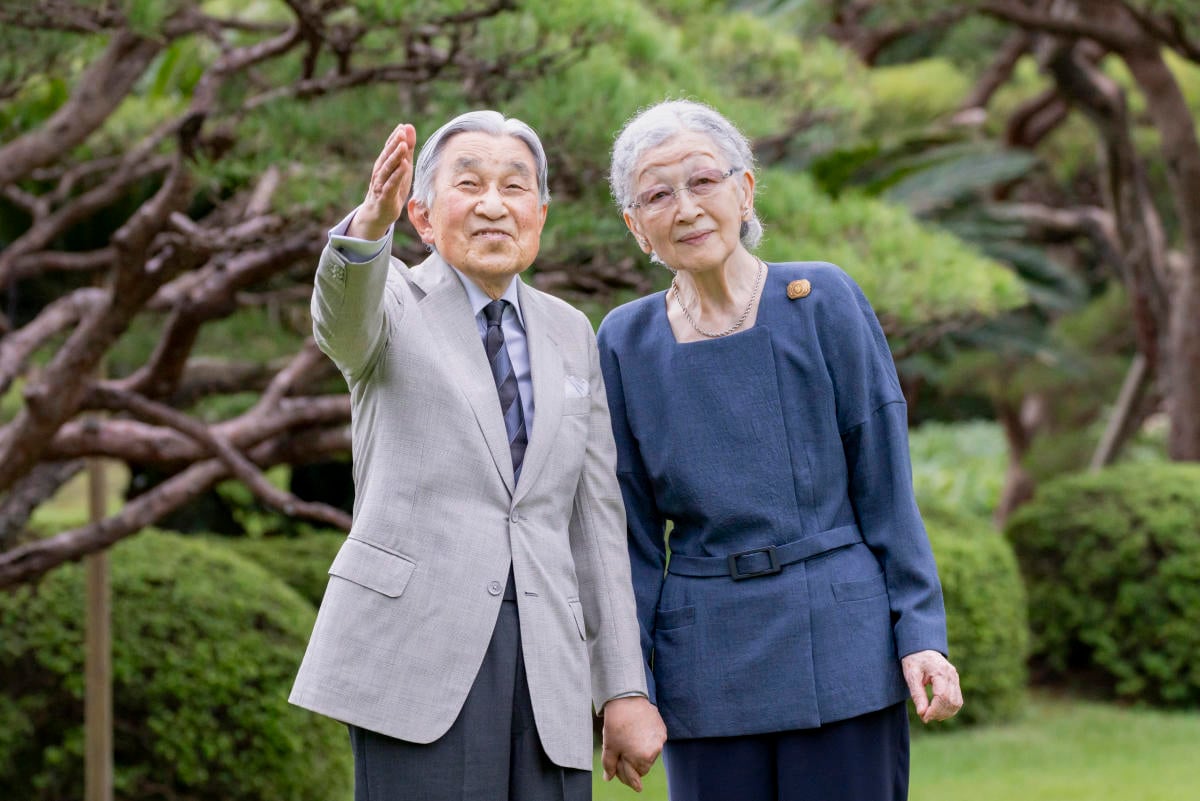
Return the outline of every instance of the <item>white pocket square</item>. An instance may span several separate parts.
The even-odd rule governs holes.
[[[585,397],[589,395],[589,387],[587,382],[583,379],[577,376],[571,375],[566,375],[564,385],[565,398],[581,397]]]

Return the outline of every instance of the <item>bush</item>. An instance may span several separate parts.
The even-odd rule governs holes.
[[[117,545],[111,554],[116,798],[120,799],[257,800],[322,801],[349,797],[353,780],[350,753],[343,727],[288,705],[286,698],[315,614],[306,602],[263,569],[210,542],[149,531]],[[0,796],[32,801],[83,797],[83,569],[74,563],[54,570],[37,585],[0,596]]]
[[[1012,548],[987,520],[930,506],[922,511],[937,563],[946,605],[950,658],[959,671],[965,703],[961,713],[938,728],[1005,721],[1014,718],[1024,704],[1029,634],[1024,590]]]
[[[990,518],[996,507],[1004,482],[1008,456],[1008,445],[1000,425],[991,421],[976,420],[950,423],[926,421],[910,431],[910,452],[912,463],[914,491],[923,510],[926,505],[938,510],[959,512],[983,519]]]
[[[1042,485],[1035,499],[1012,516],[1007,530],[1029,587],[1035,663],[1049,678],[1082,683],[1116,697],[1167,706],[1200,706],[1200,464],[1127,464],[1091,474],[1066,477]]]
[[[295,590],[315,607],[319,606],[328,581],[328,570],[345,538],[344,532],[336,531],[310,531],[295,537],[223,538],[219,540],[239,554],[261,566]]]

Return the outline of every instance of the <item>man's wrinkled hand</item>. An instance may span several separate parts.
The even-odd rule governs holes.
[[[394,129],[374,164],[367,192],[364,199],[347,230],[348,236],[372,241],[382,238],[388,228],[398,220],[403,212],[406,199],[411,188],[413,175],[413,154],[416,142],[416,130],[411,124],[401,123]]]
[[[603,726],[602,763],[605,782],[615,777],[639,793],[642,789],[641,777],[646,775],[661,752],[666,739],[666,729],[656,707],[645,698],[640,696],[614,699],[606,703],[603,710]]]

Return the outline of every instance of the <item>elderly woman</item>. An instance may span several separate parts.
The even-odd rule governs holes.
[[[817,262],[766,263],[752,253],[763,232],[754,210],[755,173],[748,141],[726,118],[703,104],[672,100],[647,109],[628,122],[614,145],[610,182],[627,224],[643,251],[675,273],[669,289],[619,307],[601,324],[599,342],[618,454],[618,470],[628,517],[630,554],[650,690],[669,731],[664,757],[672,800],[883,801],[906,798],[908,777],[907,696],[924,722],[952,717],[962,704],[956,671],[948,661],[943,601],[933,557],[912,492],[906,429],[906,408],[886,341],[868,301],[852,279],[832,264]]]

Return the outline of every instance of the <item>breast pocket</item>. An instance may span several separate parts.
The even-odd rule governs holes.
[[[404,591],[415,569],[415,563],[400,555],[352,537],[346,540],[328,571],[330,575],[346,580],[391,598],[399,597]]]

